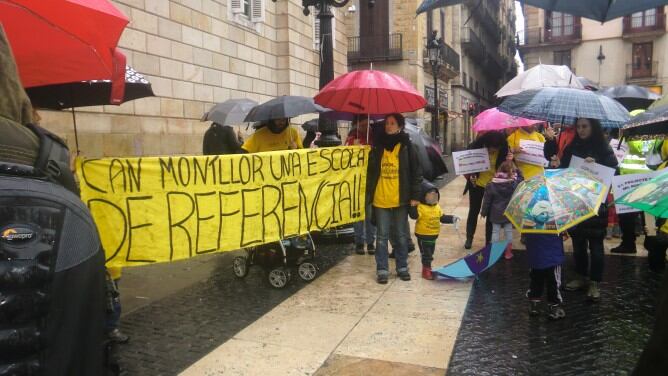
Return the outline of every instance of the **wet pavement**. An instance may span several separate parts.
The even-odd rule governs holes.
[[[269,287],[261,267],[252,267],[247,277],[241,281],[234,276],[231,268],[232,260],[239,253],[230,252],[206,257],[206,264],[192,260],[168,267],[158,265],[145,268],[140,267],[127,271],[122,282],[126,287],[121,293],[125,295],[124,301],[134,310],[122,317],[121,330],[131,337],[130,342],[120,347],[122,375],[176,375],[259,318],[303,287],[306,283],[295,277],[282,291]],[[318,247],[321,269],[323,273],[344,258],[354,247],[350,244],[331,244]],[[166,287],[161,288],[157,285],[145,286],[145,294],[155,294],[159,297],[142,306],[136,301],[149,297],[135,296],[133,292],[142,293],[137,287],[130,287],[147,278],[152,279],[160,278]],[[174,291],[174,285],[184,284],[183,280],[187,280],[200,277],[200,281],[191,281],[179,291]],[[167,292],[168,287],[172,289],[171,293]]]
[[[474,283],[449,366],[448,375],[625,375],[631,372],[653,328],[655,303],[662,276],[648,271],[645,257],[605,256],[605,271],[601,301],[595,305],[586,301],[584,292],[564,292],[566,318],[556,322],[549,321],[545,316],[529,317],[525,294],[529,281],[526,252],[516,252],[516,257],[510,262],[503,260]],[[565,279],[570,275],[573,265],[566,265]]]

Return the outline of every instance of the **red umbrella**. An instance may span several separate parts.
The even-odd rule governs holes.
[[[338,111],[359,114],[381,114],[411,112],[423,108],[427,103],[424,97],[406,80],[394,74],[376,70],[353,71],[338,77],[325,86],[315,97],[315,102],[320,105]]]
[[[0,0],[0,23],[4,28],[15,57],[22,83],[26,87],[30,87],[82,81],[111,79],[117,76],[123,82],[126,64],[121,53],[116,51],[117,44],[123,30],[128,22],[128,18],[124,15],[107,0]]]

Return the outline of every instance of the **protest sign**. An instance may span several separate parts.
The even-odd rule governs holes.
[[[488,152],[486,148],[476,149],[454,152],[453,153],[453,162],[456,174],[458,175],[471,174],[490,170],[490,161]]]
[[[658,171],[654,171],[644,174],[634,174],[613,176],[612,191],[615,198],[616,199],[621,197],[641,184],[652,179],[653,178],[658,175]],[[639,210],[626,205],[616,203],[615,206],[617,214],[622,214],[626,213],[639,212]]]
[[[528,140],[520,140],[521,153],[515,156],[516,161],[534,165],[542,166],[544,167],[548,165],[548,161],[544,157],[544,144],[540,142]]]
[[[582,158],[576,156],[572,156],[570,164],[570,167],[581,169],[590,173],[597,179],[603,183],[607,192],[611,184],[615,173],[615,169],[593,162],[587,162]]]
[[[364,218],[366,172],[369,148],[353,146],[220,156],[180,156],[133,158],[84,159],[77,161],[77,171],[80,178],[82,199],[90,209],[97,225],[106,254],[107,266],[122,267],[183,259],[202,254],[233,250],[273,242],[287,237],[355,222]]]
[[[611,147],[619,163],[621,164],[625,157],[628,153],[629,149],[628,143],[622,142],[620,146],[620,141],[617,139],[611,139],[610,144]]]

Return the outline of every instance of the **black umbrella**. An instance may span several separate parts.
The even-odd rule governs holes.
[[[656,138],[659,136],[666,136],[668,133],[668,106],[660,106],[646,111],[631,118],[623,127],[623,136],[628,139],[649,138]]]
[[[463,0],[424,0],[421,4],[416,11],[417,16],[418,15],[425,12],[442,7],[455,5],[459,4],[463,2]]]
[[[262,104],[255,106],[249,113],[243,121],[250,122],[265,121],[275,119],[290,118],[310,113],[323,112],[328,111],[327,109],[314,103],[313,98],[300,96],[280,96]]]
[[[79,155],[78,135],[76,123],[75,107],[80,107],[112,104],[111,100],[112,82],[108,80],[92,80],[27,88],[26,91],[34,107],[57,110],[71,108],[73,120],[76,150]],[[121,103],[145,97],[154,96],[150,82],[143,76],[130,67],[126,65],[124,96]]]
[[[585,88],[586,89],[592,91],[597,91],[599,90],[598,85],[593,82],[585,77],[578,76],[577,79]]]
[[[230,99],[224,102],[217,104],[204,114],[201,120],[204,121],[210,121],[222,125],[237,125],[243,123],[248,114],[258,103],[254,100],[242,98],[243,99]]]
[[[635,85],[619,85],[606,88],[598,92],[599,93],[614,99],[621,103],[627,110],[631,111],[635,109],[645,109],[661,96],[650,91],[649,89]]]
[[[112,84],[110,80],[93,80],[27,88],[26,91],[33,105],[40,108],[59,110],[67,108],[102,105],[110,105],[111,91]],[[129,66],[126,66],[125,83],[125,89],[122,103],[140,98],[154,96],[150,82],[142,75]]]

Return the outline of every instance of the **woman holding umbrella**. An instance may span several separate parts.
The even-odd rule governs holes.
[[[384,131],[378,132],[370,155],[367,178],[367,201],[373,205],[373,213],[377,227],[377,249],[375,254],[377,275],[377,282],[381,284],[387,284],[389,275],[388,254],[388,242],[391,227],[396,232],[399,243],[395,251],[397,275],[403,282],[411,279],[408,268],[407,259],[407,243],[409,236],[409,229],[407,225],[408,205],[416,206],[419,201],[422,177],[421,168],[415,151],[408,134],[404,132],[405,120],[401,114],[392,114],[385,117]]]
[[[593,217],[577,225],[568,231],[572,238],[577,277],[566,285],[566,289],[572,291],[581,290],[587,287],[587,275],[589,278],[587,298],[596,302],[600,297],[599,284],[602,279],[604,264],[604,249],[603,242],[606,234],[607,224],[607,205],[600,205],[598,216]],[[616,168],[618,163],[613,151],[607,142],[599,121],[595,119],[579,118],[576,122],[576,135],[572,142],[565,148],[561,159],[555,158],[551,161],[552,167],[569,168],[572,157],[576,156],[582,158],[588,163],[596,163],[606,166]],[[587,249],[591,252],[588,256]]]

